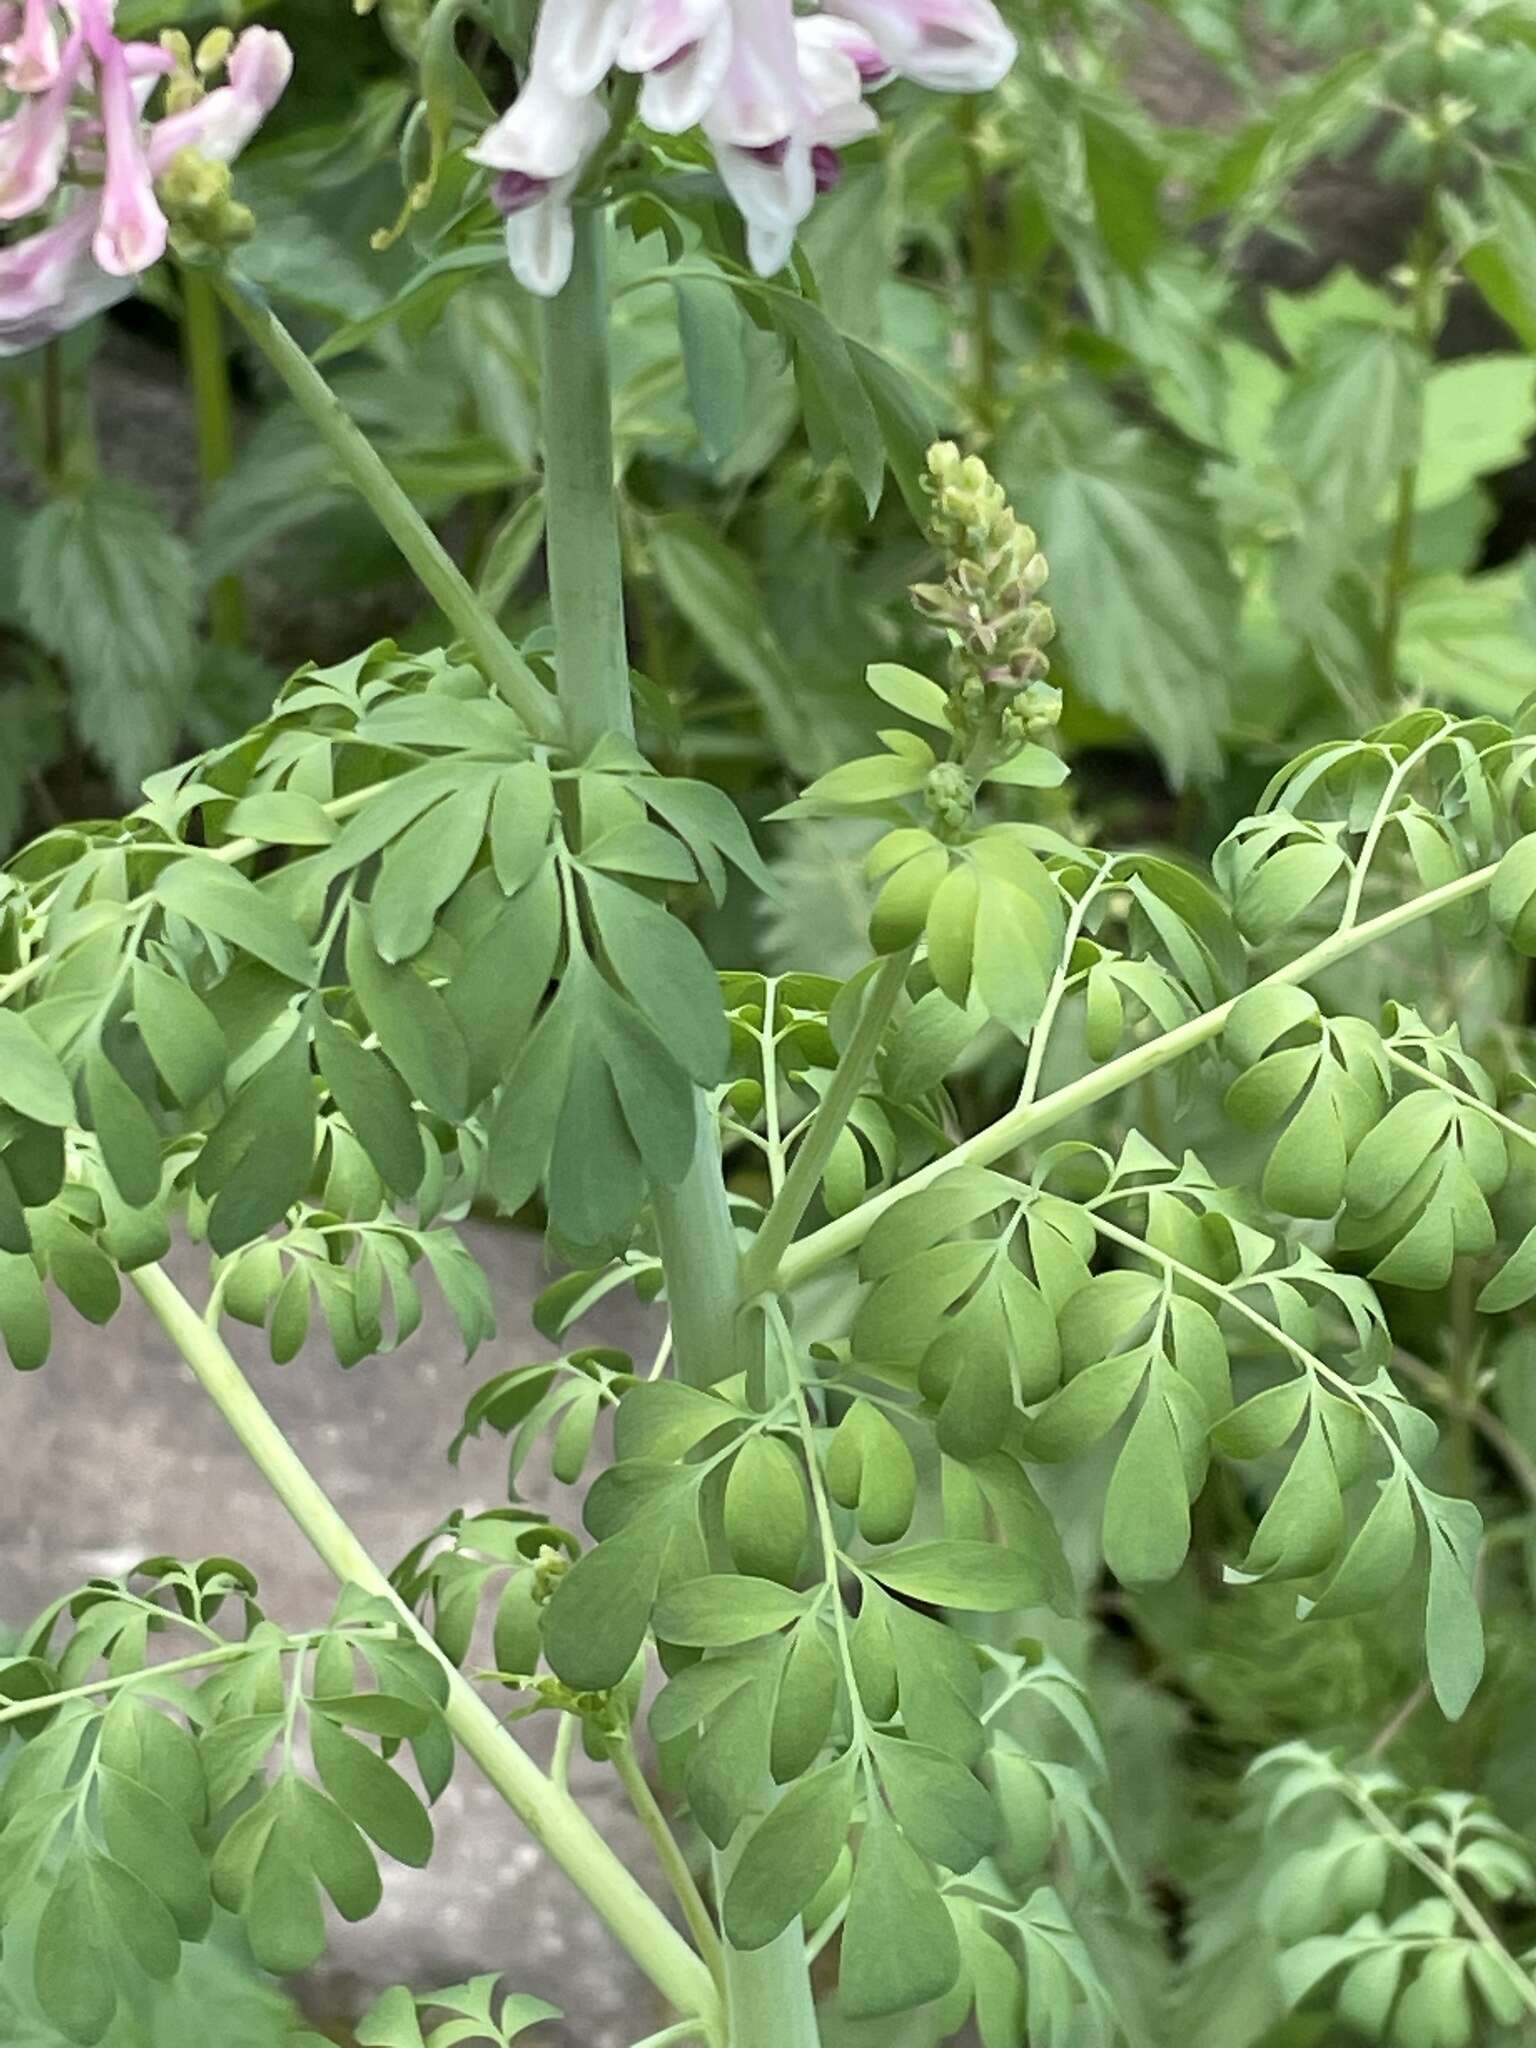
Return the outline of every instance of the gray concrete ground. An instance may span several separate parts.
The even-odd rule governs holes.
[[[98,1332],[61,1307],[54,1356],[40,1374],[0,1376],[0,1622],[15,1624],[91,1574],[120,1572],[148,1554],[235,1554],[259,1575],[265,1610],[284,1625],[313,1626],[327,1616],[336,1588],[131,1289],[114,1324]],[[525,1831],[466,1761],[435,1812],[439,1851],[425,1872],[388,1865],[383,1908],[360,1927],[336,1923],[330,1958],[303,1994],[315,2014],[356,2013],[381,1988],[403,1980],[422,1990],[492,1968],[568,2013],[567,2031],[548,2036],[577,2048],[620,2048],[663,2023],[652,1994],[564,1878],[547,1867]],[[235,1341],[264,1399],[373,1554],[390,1565],[452,1505],[491,1506],[505,1499],[505,1449],[495,1437],[469,1446],[456,1473],[443,1456],[470,1391],[497,1370],[549,1352],[527,1321],[542,1278],[540,1246],[527,1236],[476,1226],[471,1241],[493,1285],[502,1335],[466,1366],[448,1315],[431,1299],[424,1327],[404,1353],[342,1373],[319,1342],[281,1371],[266,1361],[258,1333],[239,1331]],[[647,1845],[612,1779],[580,1763],[575,1778],[601,1831],[649,1881]],[[183,1252],[171,1264],[179,1280],[200,1296],[201,1259]],[[543,1716],[522,1728],[531,1747],[545,1755],[554,1731]],[[623,1310],[608,1315],[604,1341],[625,1342]],[[645,1329],[632,1309],[627,1334],[638,1343]]]

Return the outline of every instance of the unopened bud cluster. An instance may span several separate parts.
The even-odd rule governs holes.
[[[1058,722],[1060,695],[1045,683],[1050,664],[1045,651],[1055,634],[1054,616],[1038,595],[1047,580],[1048,567],[1032,529],[1018,520],[999,484],[978,455],[963,457],[953,443],[941,442],[929,449],[924,485],[933,505],[928,532],[947,562],[943,583],[914,585],[913,598],[920,612],[951,635],[953,680],[963,697],[998,690],[1022,693],[1016,708],[1022,715],[1022,737],[1033,736]]]
[[[255,224],[251,210],[233,197],[230,165],[204,156],[189,147],[176,155],[160,182],[157,192],[170,225],[172,244],[184,259],[205,260],[249,240]]]

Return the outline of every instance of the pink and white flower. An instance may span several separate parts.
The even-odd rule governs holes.
[[[283,37],[261,28],[246,29],[229,52],[227,82],[159,121],[146,121],[145,109],[174,59],[157,45],[123,41],[113,33],[111,0],[65,0],[61,10],[45,0],[26,0],[7,15],[0,53],[0,109],[11,98],[0,125],[0,222],[31,220],[31,233],[0,248],[0,357],[34,348],[127,296],[135,279],[164,254],[169,226],[154,186],[184,149],[226,163],[239,154],[279,98],[292,71],[291,53]]]
[[[823,0],[827,12],[863,28],[900,74],[932,89],[971,92],[991,90],[1007,75],[1017,56],[1017,42],[990,0]]]
[[[991,0],[823,0],[822,12],[797,14],[793,0],[544,0],[528,78],[512,106],[469,154],[498,173],[491,195],[506,216],[509,260],[522,283],[543,296],[559,292],[568,275],[573,243],[571,204],[583,172],[608,130],[599,90],[613,68],[641,77],[640,118],[659,133],[680,134],[699,126],[712,145],[722,182],[746,222],[749,258],[763,275],[783,267],[818,192],[838,182],[842,148],[875,131],[879,121],[863,96],[899,73],[943,90],[979,91],[997,83],[1015,60],[1016,45]]]
[[[0,80],[14,91],[28,93],[46,92],[58,76],[61,58],[60,36],[45,0],[24,0],[18,31],[13,38],[0,46]]]
[[[509,110],[479,140],[469,157],[499,174],[492,184],[492,198],[504,216],[508,261],[519,281],[536,294],[548,297],[559,291],[569,274],[574,244],[571,201],[585,165],[607,132],[608,118],[594,91],[570,92],[558,78],[566,53],[564,28],[550,29],[560,10],[547,8],[540,21],[527,82]]]

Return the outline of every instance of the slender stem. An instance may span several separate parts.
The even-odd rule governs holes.
[[[1034,1103],[1021,1105],[892,1189],[883,1192],[790,1247],[780,1264],[777,1285],[794,1286],[833,1260],[858,1248],[879,1216],[897,1202],[961,1167],[990,1164],[1030,1140],[1219,1036],[1239,999],[1234,997],[1137,1047]],[[1259,988],[1302,984],[1371,943],[1490,888],[1498,863],[1491,863],[1346,930],[1339,931],[1254,985]]]
[[[1373,1739],[1366,1753],[1367,1759],[1376,1760],[1389,1749],[1423,1706],[1433,1698],[1432,1687],[1427,1679],[1420,1682],[1409,1695],[1395,1710]]]
[[[1028,1059],[1016,1106],[1023,1106],[1036,1100],[1047,1055],[1059,1012],[1073,978],[1072,959],[1091,906],[1112,873],[1114,864],[1111,860],[1101,867],[1072,908],[1063,937],[1061,962],[1052,981],[1043,1010],[1031,1035]]]
[[[1375,680],[1379,699],[1390,703],[1396,692],[1398,654],[1404,609],[1414,570],[1414,547],[1422,453],[1420,445],[1400,473],[1382,595],[1382,626]],[[1436,222],[1439,194],[1445,168],[1446,146],[1443,140],[1435,145],[1426,184],[1412,299],[1414,340],[1428,367],[1433,358],[1437,272],[1440,259]],[[1417,432],[1421,444],[1423,435],[1423,402],[1420,398]]]
[[[212,490],[233,469],[235,449],[228,359],[218,295],[207,269],[185,266],[181,271],[183,352],[192,388],[198,439],[199,469],[205,505]],[[245,627],[244,596],[239,576],[231,574],[216,582],[209,593],[209,614],[212,637],[219,646],[241,645]]]
[[[570,1765],[579,1724],[578,1716],[568,1713],[561,1716],[557,1729],[551,1759],[549,1776],[559,1789],[565,1792],[569,1787]]]
[[[1396,764],[1388,780],[1356,859],[1339,929],[1348,930],[1357,922],[1365,890],[1377,848],[1393,813],[1394,801],[1416,767],[1440,744],[1441,735],[1437,733]]]
[[[10,1701],[0,1707],[0,1726],[34,1714],[50,1712],[64,1704],[163,1679],[190,1671],[214,1667],[252,1654],[252,1646],[244,1641],[207,1649],[124,1673],[100,1677],[48,1695]],[[310,1637],[293,1638],[282,1647],[286,1651],[307,1643]]]
[[[648,2036],[640,2042],[634,2044],[634,2048],[672,2048],[672,2044],[705,2039],[704,2032],[695,2022],[685,2021]]]
[[[336,1579],[390,1602],[411,1634],[440,1664],[447,1682],[446,1725],[555,1862],[587,1897],[615,1937],[680,2013],[699,2017],[718,2037],[719,1999],[709,1971],[639,1884],[570,1795],[557,1788],[524,1752],[484,1700],[440,1650],[347,1524],[258,1398],[229,1349],[160,1267],[151,1265],[135,1270],[130,1278],[282,1503]]]
[[[1498,1934],[1456,1877],[1395,1825],[1364,1789],[1347,1778],[1340,1778],[1341,1789],[1372,1827],[1445,1898],[1505,1976],[1528,2011],[1536,2015],[1536,1984],[1505,1947]]]
[[[1463,1389],[1416,1357],[1399,1349],[1394,1353],[1393,1367],[1451,1415],[1460,1413],[1502,1459],[1518,1487],[1532,1506],[1536,1506],[1536,1462],[1504,1423],[1476,1398],[1475,1389],[1469,1398]]]
[[[632,1807],[649,1837],[661,1868],[679,1904],[696,1947],[709,1966],[718,1984],[723,1980],[723,1959],[720,1939],[687,1860],[648,1781],[638,1759],[632,1737],[627,1735],[612,1754],[612,1761]]]
[[[542,307],[542,390],[549,534],[549,578],[561,696],[573,746],[583,755],[607,733],[633,734],[612,432],[603,210],[578,207],[575,217],[575,251],[569,283]]]
[[[1423,1084],[1438,1090],[1475,1110],[1507,1135],[1529,1146],[1536,1147],[1536,1131],[1485,1103],[1470,1091],[1433,1072],[1389,1044],[1384,1048],[1389,1060],[1401,1070],[1412,1075]]]
[[[886,1029],[902,995],[915,947],[887,956],[865,995],[862,1013],[807,1132],[795,1154],[783,1186],[743,1262],[742,1283],[746,1298],[768,1289],[818,1188],[820,1180],[869,1076]]]
[[[994,247],[986,169],[979,138],[981,100],[972,94],[960,99],[957,115],[964,146],[967,178],[968,232],[972,294],[971,368],[977,425],[983,438],[990,438],[996,428],[998,411],[998,363],[994,310]]]
[[[42,359],[42,396],[41,443],[43,472],[50,488],[56,489],[62,484],[65,462],[65,387],[62,344],[56,337],[45,344]]]
[[[265,356],[350,481],[367,503],[450,625],[470,649],[488,679],[536,738],[551,742],[559,737],[558,719],[548,694],[497,624],[370,442],[366,439],[294,338],[253,290],[224,275],[215,283],[220,298]]]

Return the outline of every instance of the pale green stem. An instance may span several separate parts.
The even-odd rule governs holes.
[[[1034,1102],[1021,1105],[894,1188],[883,1192],[789,1248],[780,1265],[777,1285],[792,1287],[838,1258],[858,1248],[878,1218],[897,1202],[957,1170],[968,1166],[987,1165],[1219,1036],[1240,998],[1235,997],[1111,1060],[1078,1080]],[[1303,984],[1366,946],[1489,888],[1499,864],[1490,864],[1332,936],[1254,985],[1261,988]]]
[[[1502,1972],[1529,2013],[1536,2014],[1536,1983],[1512,1956],[1489,1921],[1457,1879],[1407,1835],[1402,1832],[1361,1787],[1341,1775],[1340,1788],[1371,1826],[1448,1901],[1469,1931]]]
[[[632,1736],[626,1736],[613,1752],[611,1759],[632,1806],[650,1840],[664,1874],[678,1902],[695,1943],[719,1984],[723,1977],[723,1959],[720,1939],[709,1911],[701,1895],[688,1862],[647,1779],[636,1752]]]
[[[578,209],[571,281],[543,313],[545,442],[549,573],[556,639],[556,666],[561,706],[574,744],[582,752],[607,733],[633,734],[633,709],[629,683],[608,364],[608,307],[603,272],[603,217],[597,210]],[[736,1371],[739,1259],[712,1116],[705,1097],[696,1095],[697,1125],[692,1163],[679,1187],[652,1189],[652,1211],[666,1280],[678,1377],[705,1386]],[[768,1948],[749,1955],[723,1944],[730,2048],[819,2048],[814,2006],[799,1930],[790,1929]]]
[[[726,1945],[729,2048],[820,2048],[821,2039],[802,1928],[798,1916],[767,1946],[748,1952]],[[743,1826],[728,1850],[714,1853],[715,1894],[722,1899],[752,1831]]]
[[[251,1655],[253,1646],[246,1642],[233,1642],[148,1666],[138,1670],[96,1678],[67,1689],[34,1698],[13,1700],[0,1707],[0,1726],[35,1714],[52,1712],[62,1705],[136,1686],[146,1685],[192,1671],[210,1668]],[[313,1636],[294,1637],[280,1647],[284,1654],[300,1647],[307,1647]]]
[[[1401,1070],[1413,1076],[1420,1082],[1447,1095],[1474,1110],[1509,1136],[1528,1146],[1536,1147],[1536,1131],[1487,1104],[1470,1091],[1427,1069],[1424,1065],[1401,1052],[1396,1046],[1388,1045],[1385,1049],[1389,1060]]]
[[[1351,929],[1357,921],[1375,853],[1392,815],[1393,803],[1415,768],[1440,744],[1442,735],[1437,733],[1397,764],[1388,780],[1357,858],[1340,923],[1340,930]]]
[[[807,1132],[796,1151],[787,1176],[743,1262],[742,1287],[748,1299],[769,1288],[818,1187],[829,1160],[868,1079],[885,1032],[903,992],[915,947],[888,956],[882,963],[865,997],[862,1013]]]
[[[561,700],[574,749],[583,756],[607,733],[633,734],[613,441],[604,250],[605,214],[597,207],[578,207],[575,217],[575,252],[570,280],[558,296],[542,305],[542,401],[545,449],[550,589]]]
[[[237,838],[214,848],[204,848],[147,842],[136,842],[133,850],[143,852],[168,851],[192,853],[226,864],[234,864],[253,857],[265,850],[266,843],[252,838]],[[0,981],[0,1003],[4,1003],[56,964],[55,956],[44,950]],[[390,784],[381,781],[331,800],[322,806],[327,816],[339,822],[365,806]],[[121,906],[124,919],[129,920],[151,902],[153,893],[147,891]],[[34,917],[44,916],[49,905],[45,902],[34,911]]]
[[[724,1182],[714,1120],[703,1094],[696,1097],[697,1124],[693,1160],[682,1182],[676,1188],[653,1187],[650,1202],[666,1278],[676,1375],[688,1384],[707,1387],[739,1371],[738,1309],[740,1301],[738,1248]]]
[[[259,1400],[234,1356],[160,1267],[150,1264],[131,1273],[132,1281],[272,1489],[336,1579],[389,1602],[410,1634],[440,1665],[447,1684],[446,1722],[453,1735],[555,1863],[573,1880],[632,1958],[680,2013],[697,2017],[722,2044],[718,1996],[708,1968],[651,1900],[574,1800],[541,1772],[398,1595]]]
[[[225,275],[216,286],[224,303],[264,355],[348,479],[367,503],[456,634],[466,643],[487,678],[536,738],[551,742],[559,737],[559,721],[548,693],[502,631],[372,445],[361,432],[314,365],[263,300]]]
[[[236,459],[227,352],[218,297],[209,272],[189,265],[181,270],[183,352],[193,396],[198,438],[199,468],[205,503],[213,488],[229,474]],[[212,638],[218,645],[237,646],[243,641],[245,624],[244,597],[239,577],[231,573],[214,584],[209,594],[209,616]]]
[[[1043,1010],[1031,1036],[1029,1053],[1016,1107],[1026,1105],[1036,1098],[1058,1015],[1074,975],[1072,960],[1090,908],[1113,871],[1114,862],[1107,862],[1087,885],[1070,913],[1063,938],[1061,962],[1051,984]]]

